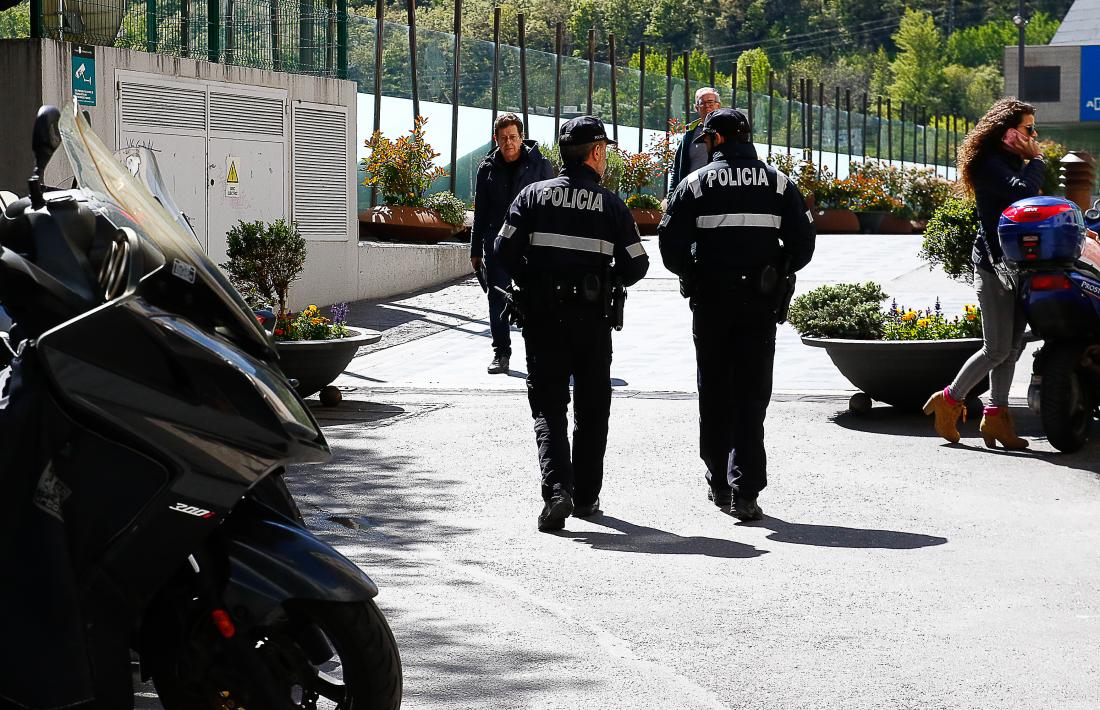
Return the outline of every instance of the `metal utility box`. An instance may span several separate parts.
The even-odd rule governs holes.
[[[209,255],[219,264],[226,259],[226,232],[240,221],[285,219],[287,215],[287,92],[283,90],[250,88],[205,81],[170,80],[142,73],[120,71],[115,75],[119,100],[118,146],[142,145],[155,151],[170,190],[194,227]]]
[[[0,65],[12,69],[0,75],[0,91],[11,100],[5,106],[6,140],[0,143],[0,188],[24,193],[31,167],[30,130],[39,105],[71,102],[75,88],[96,101],[87,107],[93,130],[113,149],[139,144],[155,150],[162,176],[215,263],[225,262],[227,231],[240,220],[293,220],[309,246],[305,272],[291,290],[292,308],[304,303],[330,303],[355,299],[358,292],[358,238],[354,199],[356,119],[356,88],[354,82],[221,64],[110,47],[89,48],[48,39],[0,40]],[[72,177],[66,160],[54,160],[46,174],[47,184],[68,185]],[[78,65],[86,66],[78,87],[73,87]]]

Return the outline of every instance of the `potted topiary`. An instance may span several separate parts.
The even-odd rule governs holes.
[[[451,208],[451,203],[459,200],[450,193],[438,193],[449,197],[433,197],[434,201],[429,203],[425,198],[425,193],[436,178],[446,175],[445,171],[433,163],[438,154],[425,139],[426,118],[417,116],[409,135],[391,141],[378,130],[365,143],[371,154],[362,161],[365,173],[364,185],[376,187],[381,193],[384,205],[359,212],[360,238],[403,239],[434,242],[449,238],[464,228],[465,204],[461,210]]]
[[[978,306],[966,305],[962,313],[950,316],[943,313],[938,300],[933,307],[917,310],[898,306],[895,301],[887,310],[881,306],[888,297],[877,283],[870,282],[863,284],[842,284],[821,286],[795,299],[787,319],[801,336],[805,345],[824,348],[840,372],[860,391],[849,400],[852,411],[863,412],[870,408],[873,399],[904,409],[915,410],[921,407],[930,393],[950,381],[969,357],[981,347],[981,314]],[[989,387],[986,379],[969,394],[973,398]]]
[[[656,179],[664,175],[664,166],[653,152],[632,153],[619,149],[622,165],[620,187],[623,192],[628,193],[625,202],[630,209],[641,234],[646,235],[656,234],[662,216],[660,199],[654,195],[643,191],[652,188]],[[658,149],[664,137],[658,136],[651,145],[651,150]]]
[[[306,244],[294,224],[280,219],[270,223],[241,221],[227,233],[227,261],[221,265],[233,283],[255,309],[274,307],[276,312],[273,334],[280,357],[280,366],[287,377],[298,381],[296,388],[302,397],[314,394],[334,380],[347,366],[360,346],[379,341],[381,335],[375,331],[350,327],[346,324],[347,304],[338,304],[332,307],[331,318],[322,315],[314,304],[298,313],[287,312],[289,286],[300,278],[306,258]]]

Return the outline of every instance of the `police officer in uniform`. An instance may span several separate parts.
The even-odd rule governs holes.
[[[539,531],[561,530],[568,515],[587,517],[598,513],[611,398],[610,367],[612,358],[611,329],[621,311],[626,287],[643,278],[650,264],[631,214],[619,197],[599,184],[606,170],[608,145],[613,144],[601,120],[585,115],[568,121],[560,128],[559,147],[564,167],[557,178],[532,184],[519,193],[495,242],[494,253],[520,289],[515,295],[523,316],[522,333],[525,341],[528,372],[527,384],[541,468],[544,506],[538,518]],[[571,455],[567,427],[570,376],[573,380],[574,425]]]
[[[815,229],[801,193],[787,177],[757,158],[747,117],[736,109],[718,109],[707,115],[698,141],[706,143],[711,162],[686,176],[671,196],[659,229],[659,247],[665,265],[680,277],[682,294],[690,299],[696,352],[700,416],[700,448],[709,486],[708,497],[719,507],[731,506],[731,513],[740,520],[759,520],[763,514],[756,497],[767,484],[764,422],[770,398],[777,322],[783,322],[794,284],[793,274],[810,262],[815,246]]]

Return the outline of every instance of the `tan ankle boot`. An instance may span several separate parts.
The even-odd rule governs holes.
[[[923,411],[925,415],[935,414],[935,431],[946,440],[952,443],[958,443],[961,437],[956,424],[961,415],[964,422],[966,414],[965,406],[960,402],[953,405],[947,401],[943,391],[941,390],[932,395],[923,407]]]
[[[1016,435],[1011,416],[1006,408],[1000,408],[996,415],[984,415],[978,428],[987,447],[994,448],[995,442],[999,442],[1008,450],[1020,450],[1028,447],[1030,442]]]

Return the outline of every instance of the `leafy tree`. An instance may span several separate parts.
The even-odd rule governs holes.
[[[870,88],[871,94],[876,96],[889,94],[894,78],[893,65],[883,46],[880,45],[870,61],[871,73]]]
[[[0,38],[24,38],[30,36],[30,22],[29,3],[24,3],[0,12]]]
[[[772,70],[770,61],[766,53],[761,48],[754,48],[741,54],[737,63],[737,69],[740,86],[751,66],[752,82],[754,93],[766,89],[768,76]]]
[[[943,104],[942,96],[946,88],[946,79],[944,73],[943,44],[941,36],[930,13],[907,9],[898,30],[892,37],[900,50],[891,67],[894,78],[889,91],[895,100],[922,104],[938,110]]]
[[[1004,47],[1018,44],[1018,29],[1010,19],[1003,19],[955,31],[948,37],[946,49],[949,61],[968,67],[977,67],[985,65],[993,65],[1003,70]],[[1026,39],[1029,44],[1047,44],[1052,39],[1061,21],[1044,13],[1040,12],[1031,17],[1026,29]]]
[[[696,32],[701,25],[702,18],[698,17],[698,5],[690,0],[656,0],[652,7],[644,35],[651,40],[667,46],[671,46],[675,51],[690,49],[695,43]]]
[[[947,87],[946,106],[974,121],[987,111],[994,101],[1003,95],[1004,81],[1002,76],[995,66],[987,65],[971,68],[952,63],[945,68],[945,75]]]

